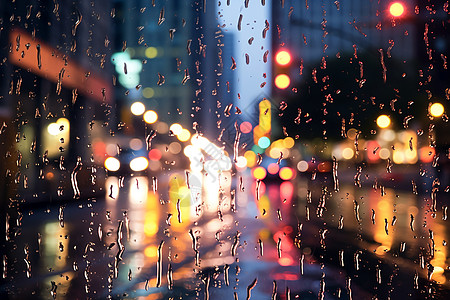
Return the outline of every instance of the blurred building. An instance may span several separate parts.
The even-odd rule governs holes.
[[[180,123],[183,127],[192,131],[193,121],[197,122],[199,131],[217,128],[218,115],[222,115],[224,107],[231,102],[227,96],[233,89],[233,75],[230,69],[233,46],[233,40],[228,33],[222,32],[219,28],[214,4],[204,8],[202,3],[179,1],[156,1],[152,2],[136,0],[137,1],[115,1],[115,40],[117,41],[112,60],[116,67],[118,94],[118,98],[122,113],[122,120],[133,123],[133,135],[143,136],[145,124],[142,120],[142,116],[131,116],[129,108],[136,101],[142,102],[147,110],[154,110],[158,115],[158,123],[151,126],[165,135],[164,124],[168,126],[174,123]],[[124,73],[124,61],[127,65],[127,74]]]
[[[111,22],[109,1],[99,1],[94,4],[77,0],[68,4],[56,4],[53,0],[26,3],[22,2],[14,2],[1,6],[0,15],[2,26],[0,33],[1,39],[0,51],[2,58],[0,92],[0,111],[5,124],[2,136],[2,157],[7,157],[6,164],[2,164],[1,173],[6,175],[6,181],[2,185],[2,193],[8,192],[17,197],[29,195],[30,200],[48,201],[48,197],[56,194],[57,188],[69,198],[73,195],[70,189],[70,173],[74,168],[79,156],[81,162],[88,162],[92,154],[90,143],[95,134],[101,136],[116,131],[113,107],[113,94],[111,72],[111,66],[106,60],[110,53]],[[86,163],[83,172],[90,168]]]
[[[402,16],[396,20],[389,12],[389,6],[393,1],[305,1],[301,3],[290,0],[286,0],[283,5],[273,5],[272,16],[274,26],[270,27],[273,31],[273,47],[275,51],[283,47],[292,51],[294,58],[307,70],[316,65],[324,58],[328,60],[347,53],[356,55],[373,50],[383,49],[386,56],[391,54],[400,60],[407,60],[415,57],[416,52],[415,45],[416,26],[412,21],[405,22],[404,19],[414,17],[414,1],[404,1],[405,10]],[[389,48],[389,54],[386,53]]]
[[[112,63],[116,66],[117,85],[119,89],[118,98],[122,111],[122,115],[136,126],[143,127],[142,116],[132,122],[129,110],[132,103],[139,101],[143,103],[147,110],[151,109],[158,113],[158,119],[166,123],[180,122],[185,126],[190,117],[193,95],[192,88],[194,81],[191,74],[195,71],[191,53],[195,51],[192,41],[194,26],[194,18],[193,9],[190,3],[182,1],[115,1],[114,5],[115,13],[115,38],[116,42]],[[128,65],[126,75],[124,69],[124,63]],[[142,134],[137,127],[135,134]]]

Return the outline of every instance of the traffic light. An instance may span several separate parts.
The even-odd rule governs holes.
[[[405,8],[403,4],[399,2],[393,2],[389,7],[389,12],[393,18],[394,17],[397,18],[403,16],[404,12],[405,12]]]
[[[277,89],[282,90],[286,89],[290,86],[291,82],[291,77],[290,79],[289,71],[292,60],[291,54],[286,49],[282,49],[277,52],[275,56],[274,75],[274,84]]]

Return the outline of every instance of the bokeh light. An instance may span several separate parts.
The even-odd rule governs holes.
[[[255,179],[263,180],[266,176],[267,174],[266,169],[260,166],[258,167],[257,167],[252,170],[252,174]]]
[[[290,84],[290,79],[288,75],[284,74],[280,74],[276,76],[275,81],[275,86],[280,89],[286,89]]]
[[[132,114],[137,116],[142,115],[145,111],[145,105],[141,102],[134,102],[130,107]]]
[[[398,17],[402,16],[405,10],[405,9],[402,3],[398,2],[394,2],[396,3],[391,4],[389,8],[389,10],[390,14],[394,17]]]
[[[172,124],[169,128],[170,130],[171,131],[176,135],[180,134],[183,129],[181,125],[177,123]]]
[[[177,135],[178,139],[182,142],[185,142],[189,140],[191,136],[190,131],[186,129],[182,129]]]
[[[152,124],[156,122],[158,120],[158,116],[156,112],[152,110],[149,110],[145,112],[143,117],[144,121],[148,124]]]
[[[376,121],[377,125],[381,128],[386,128],[390,125],[391,121],[389,117],[390,116],[384,115],[380,115],[377,119]]]
[[[119,170],[120,168],[120,162],[117,158],[113,157],[109,157],[104,161],[104,165],[107,170],[112,171],[114,172]]]
[[[294,170],[292,168],[288,167],[284,167],[280,169],[279,174],[280,178],[283,180],[289,180],[293,178],[294,176]]]
[[[443,115],[444,111],[444,106],[440,103],[434,103],[430,106],[429,110],[430,114],[434,117],[441,117]]]
[[[142,171],[148,168],[148,160],[144,157],[139,157],[132,159],[129,165],[130,165],[130,169],[136,172]]]
[[[277,64],[285,66],[291,62],[291,57],[290,53],[284,50],[280,50],[276,55],[275,59],[277,63]]]
[[[271,142],[269,138],[264,136],[265,137],[261,137],[258,141],[258,146],[262,148],[263,149],[265,149],[269,147]]]

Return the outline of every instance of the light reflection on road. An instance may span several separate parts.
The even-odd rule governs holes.
[[[193,290],[203,294],[205,287],[205,276],[211,276],[210,294],[220,297],[232,297],[234,291],[244,298],[246,287],[257,277],[259,282],[251,292],[265,298],[272,293],[272,281],[277,280],[279,292],[289,287],[293,293],[304,293],[317,296],[323,271],[326,275],[329,299],[336,298],[339,290],[345,294],[346,273],[357,272],[375,283],[375,268],[370,261],[361,261],[359,271],[355,270],[354,259],[356,253],[364,253],[366,259],[373,254],[375,261],[397,264],[402,270],[426,279],[428,263],[435,267],[431,279],[448,286],[446,275],[448,255],[445,245],[449,234],[439,210],[434,217],[425,207],[429,205],[426,196],[417,196],[409,192],[401,192],[386,188],[384,197],[379,189],[371,189],[342,184],[339,193],[331,192],[331,186],[326,189],[320,184],[299,178],[294,182],[262,182],[259,186],[260,199],[256,201],[257,185],[252,177],[239,173],[231,178],[231,172],[222,172],[219,183],[203,176],[196,187],[202,196],[200,202],[188,187],[185,171],[158,175],[158,190],[154,193],[152,177],[143,176],[129,177],[124,180],[113,176],[108,177],[105,184],[106,197],[93,202],[89,200],[78,207],[68,204],[64,211],[64,228],[58,221],[58,208],[53,208],[47,213],[25,216],[22,232],[23,241],[35,240],[39,231],[42,240],[38,254],[31,257],[34,281],[39,282],[39,294],[44,298],[49,296],[53,281],[57,286],[58,298],[111,296],[124,295],[157,299],[167,295],[185,295],[189,299]],[[118,252],[118,227],[123,220],[122,240],[125,250],[119,265],[118,278],[114,278],[114,260]],[[161,288],[157,288],[158,247],[163,240]],[[323,252],[326,258],[337,261],[340,254],[344,266],[321,264]],[[168,275],[169,264],[173,270],[174,291],[169,291]],[[35,289],[35,285],[24,285],[17,296],[24,295]],[[354,284],[352,293],[366,296],[370,293]],[[22,264],[16,264],[19,277],[25,276]],[[321,204],[324,204],[323,217],[317,218]],[[29,245],[31,253],[38,249],[35,245]],[[239,186],[240,175],[243,181],[244,190]],[[434,240],[434,256],[429,256]],[[411,228],[411,214],[414,218],[413,232]],[[310,215],[308,221],[305,207],[309,208]],[[197,265],[196,258],[197,249],[200,257]],[[423,268],[420,266],[422,255],[424,259]],[[406,245],[402,253],[402,241]]]

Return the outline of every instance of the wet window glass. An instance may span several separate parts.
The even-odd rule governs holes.
[[[55,0],[4,0],[0,8],[0,169],[1,270],[0,289],[1,299],[404,299],[450,299],[448,200],[450,189],[450,129],[448,121],[450,94],[448,63],[449,47],[449,1],[440,0],[347,0],[343,1],[305,0],[113,0],[67,1]]]

